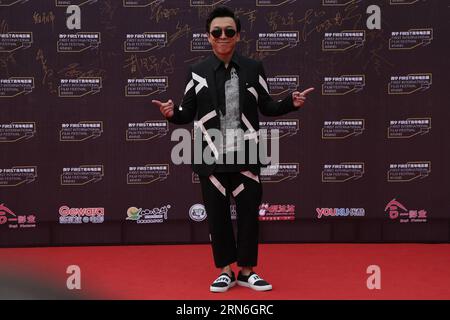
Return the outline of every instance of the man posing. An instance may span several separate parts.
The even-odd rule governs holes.
[[[193,170],[199,175],[204,203],[206,209],[215,266],[221,269],[221,274],[210,286],[211,292],[224,292],[236,284],[236,277],[230,266],[235,262],[241,269],[237,278],[237,284],[260,291],[271,290],[273,286],[252,271],[257,264],[258,248],[258,217],[259,207],[262,197],[262,188],[259,177],[262,164],[260,160],[252,161],[259,148],[259,126],[258,109],[265,116],[279,116],[298,109],[304,104],[307,94],[315,88],[310,88],[302,92],[296,91],[281,101],[275,103],[270,96],[264,70],[261,62],[246,58],[235,52],[235,47],[240,38],[240,22],[228,7],[217,7],[211,13],[206,22],[208,40],[212,47],[213,53],[206,59],[190,67],[184,96],[181,104],[176,108],[172,100],[164,102],[153,99],[152,103],[159,107],[161,112],[168,121],[175,124],[187,124],[196,119],[196,126],[204,147],[210,151],[210,156],[214,161],[206,161],[201,154],[201,162],[193,161]],[[237,215],[237,240],[234,236],[230,211],[230,194],[235,198]],[[221,136],[213,142],[213,130],[220,130]]]

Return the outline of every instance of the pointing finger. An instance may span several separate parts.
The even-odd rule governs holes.
[[[162,105],[162,102],[158,100],[152,100],[152,103],[159,107],[163,106]]]
[[[310,88],[309,88],[305,90],[302,92],[301,93],[302,96],[306,95],[312,91],[313,91],[316,89],[312,87]]]

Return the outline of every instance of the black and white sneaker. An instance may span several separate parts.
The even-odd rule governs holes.
[[[258,291],[265,291],[272,290],[272,285],[258,276],[255,272],[251,272],[248,276],[244,276],[241,272],[239,272],[237,280],[238,285],[251,288],[252,289]]]
[[[236,284],[236,280],[234,272],[232,271],[231,277],[226,273],[224,273],[220,274],[218,278],[211,284],[210,289],[211,292],[225,292]]]

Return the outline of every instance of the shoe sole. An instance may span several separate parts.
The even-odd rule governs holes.
[[[231,283],[230,284],[230,285],[226,287],[216,287],[210,286],[210,291],[213,292],[218,293],[222,293],[228,291],[228,289],[234,287],[236,285],[236,281]]]
[[[238,280],[237,282],[239,286],[247,287],[252,289],[256,291],[267,291],[272,290],[272,285],[259,286],[255,286],[248,283],[249,282],[240,281]]]

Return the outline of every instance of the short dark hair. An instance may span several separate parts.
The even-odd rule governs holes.
[[[235,30],[239,33],[241,29],[240,19],[236,17],[233,11],[229,8],[225,6],[218,6],[210,13],[206,21],[206,32],[209,33],[210,31],[211,22],[216,18],[221,17],[228,17],[232,18],[235,22],[237,30]]]

